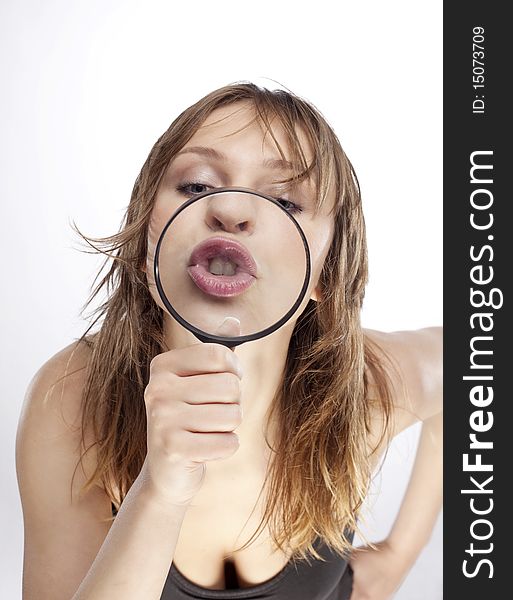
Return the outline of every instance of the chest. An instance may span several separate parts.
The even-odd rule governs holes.
[[[204,588],[215,589],[243,588],[257,585],[274,577],[288,565],[289,557],[279,550],[273,551],[269,529],[265,527],[246,549],[234,552],[248,541],[258,528],[263,514],[263,494],[259,496],[264,479],[263,473],[252,472],[220,478],[211,470],[207,476],[203,486],[186,513],[181,529],[173,560],[174,567],[187,579]]]
[[[278,549],[274,549],[269,530],[266,525],[247,547],[242,550],[235,551],[249,541],[259,526],[265,509],[265,495],[262,491],[265,477],[265,467],[229,472],[210,463],[202,488],[189,508],[183,522],[172,562],[180,576],[202,588],[214,589],[250,588],[282,576],[285,571],[291,568],[290,556]],[[325,549],[321,553],[328,561],[316,563],[315,570],[323,572],[321,579],[325,583],[337,578],[345,567],[345,560]],[[311,577],[303,567],[307,581]],[[375,455],[375,465],[381,453]]]
[[[275,550],[267,526],[261,529],[257,538],[253,536],[261,522],[264,510],[265,493],[262,489],[268,464],[266,460],[256,463],[245,458],[237,464],[228,460],[209,463],[203,485],[186,512],[173,557],[169,561],[180,577],[202,588],[216,590],[253,587],[281,576],[291,565],[290,557],[280,550]],[[340,557],[333,556],[329,565],[317,564],[316,569],[333,569],[323,581],[330,581],[330,576],[336,578],[345,567]],[[384,445],[374,456],[374,466],[378,463],[384,449]],[[237,550],[253,537],[251,543],[242,550]]]

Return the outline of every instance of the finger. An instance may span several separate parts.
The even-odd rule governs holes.
[[[241,326],[239,318],[229,316],[224,319],[220,326],[216,329],[215,334],[219,336],[230,338],[234,338],[240,336],[241,332]],[[230,347],[230,351],[234,352],[234,347]]]
[[[241,393],[241,381],[237,376],[230,372],[224,372],[189,376],[186,378],[176,378],[176,391],[177,397],[188,404],[229,403],[240,403]]]
[[[150,371],[152,372],[158,369],[168,370],[168,371],[184,377],[203,373],[230,372],[240,377],[242,376],[238,357],[226,347],[220,344],[208,343],[201,343],[176,350],[172,350],[158,355],[153,358],[150,365]]]
[[[219,327],[215,330],[215,334],[219,336],[230,337],[236,337],[240,336],[241,330],[241,326],[240,321],[238,318],[231,316],[227,316],[224,320]]]
[[[213,460],[226,457],[227,455],[235,453],[239,447],[239,440],[238,435],[232,432],[224,433],[195,433],[184,431],[177,441],[177,448],[182,455],[187,456],[190,460],[200,462],[207,460]]]
[[[194,432],[230,432],[237,428],[242,422],[242,410],[240,404],[205,404],[192,407],[182,416],[182,428],[187,431]]]

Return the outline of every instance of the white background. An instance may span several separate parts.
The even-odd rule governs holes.
[[[153,143],[183,109],[211,90],[241,79],[273,87],[273,79],[313,102],[334,127],[357,172],[362,187],[369,242],[370,274],[363,315],[363,326],[387,331],[442,324],[442,2],[375,1],[371,2],[229,1],[182,3],[152,0],[136,1],[5,0],[0,4],[1,96],[1,251],[4,262],[1,304],[1,376],[3,396],[0,424],[0,475],[3,486],[0,502],[1,551],[0,578],[3,598],[20,598],[23,545],[23,525],[14,465],[14,443],[19,412],[28,381],[45,360],[82,333],[86,325],[78,316],[100,262],[96,256],[78,253],[79,242],[68,225],[73,218],[83,232],[94,237],[117,232],[136,177]],[[395,517],[411,467],[419,431],[418,424],[395,440],[375,492],[369,502],[372,512],[367,529],[372,540],[385,536]],[[435,533],[395,598],[402,600],[436,600],[442,597],[442,541],[440,518]]]

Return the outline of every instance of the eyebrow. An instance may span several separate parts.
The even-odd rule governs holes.
[[[228,162],[228,157],[224,154],[212,148],[203,146],[190,146],[192,147],[187,147],[181,150],[176,156],[178,156],[189,153],[197,154],[204,157],[222,162]],[[264,168],[287,170],[292,170],[293,166],[291,162],[283,159],[267,159],[263,161]]]

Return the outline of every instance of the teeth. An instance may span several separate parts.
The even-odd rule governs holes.
[[[230,276],[235,274],[236,270],[236,265],[232,262],[226,259],[219,257],[215,257],[209,261],[208,269],[211,274],[218,275],[226,275]]]

